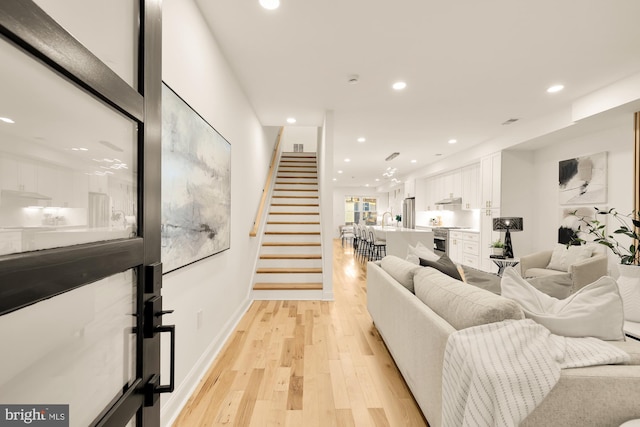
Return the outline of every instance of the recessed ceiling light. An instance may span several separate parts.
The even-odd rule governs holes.
[[[564,85],[560,84],[556,84],[558,85],[554,85],[548,88],[547,91],[549,93],[555,93],[560,91],[564,89]]]
[[[369,187],[369,184],[365,184],[365,187]]]
[[[457,140],[455,139],[452,139],[448,140],[448,142],[449,144],[453,144],[457,143]]]
[[[417,160],[415,159],[413,159],[409,162],[413,163],[417,163]]]
[[[79,150],[82,151],[88,151],[88,149],[83,147],[80,147]]]
[[[366,141],[366,138],[362,137],[360,137],[356,140],[361,143],[362,143]]]
[[[406,82],[400,81],[396,82],[392,85],[392,86],[394,90],[401,90],[405,89],[407,85]]]
[[[292,117],[290,117],[286,119],[287,123],[293,124],[296,123],[296,119]]]
[[[337,172],[338,174],[342,174],[344,172],[342,170],[338,170]]]
[[[280,4],[280,0],[259,0],[260,5],[265,9],[269,10],[273,10],[278,8]]]
[[[376,178],[375,181],[378,182],[381,180],[378,178]]]
[[[348,158],[345,158],[344,160],[345,162],[349,162],[352,160]]]
[[[0,121],[10,124],[14,124],[15,122],[15,121],[9,118],[5,117],[0,117]]]
[[[337,178],[333,178],[333,181],[337,181]]]

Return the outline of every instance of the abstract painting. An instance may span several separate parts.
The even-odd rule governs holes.
[[[595,237],[580,230],[580,225],[584,229],[584,223],[580,221],[580,217],[587,221],[591,221],[595,219],[595,208],[591,207],[573,207],[569,208],[561,208],[561,220],[558,232],[558,243],[567,244],[580,244],[573,239],[579,238],[588,242],[592,241]],[[602,215],[598,215],[598,220],[606,225],[606,216]],[[607,209],[602,207],[600,209]]]
[[[162,92],[162,161],[161,256],[164,274],[230,248],[230,210],[231,204],[230,181],[230,163],[231,147],[227,141],[167,85],[163,83]]]
[[[561,205],[582,204],[603,203],[607,203],[607,153],[603,152],[596,154],[564,160],[559,162],[559,200]]]

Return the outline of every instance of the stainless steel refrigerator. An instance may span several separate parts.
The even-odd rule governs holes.
[[[415,229],[415,196],[410,198],[405,198],[403,202],[403,206],[402,223],[404,228]]]

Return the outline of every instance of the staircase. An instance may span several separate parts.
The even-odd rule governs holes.
[[[283,152],[279,163],[265,227],[254,282],[254,291],[292,290],[322,290],[322,256],[316,157],[315,153],[295,152]]]

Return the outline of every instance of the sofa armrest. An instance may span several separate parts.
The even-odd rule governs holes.
[[[533,268],[546,268],[550,261],[553,250],[547,250],[527,255],[520,257],[520,263],[522,275],[524,277],[527,270]]]
[[[574,263],[569,267],[569,271],[571,274],[573,285],[571,291],[572,294],[585,286],[595,281],[601,277],[607,275],[608,259],[606,255],[596,255],[587,259]]]

